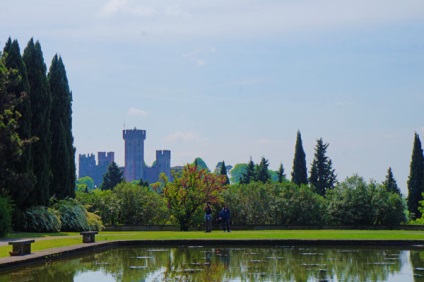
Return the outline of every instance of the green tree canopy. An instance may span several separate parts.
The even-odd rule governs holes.
[[[271,179],[270,173],[268,171],[269,163],[267,159],[264,158],[266,157],[261,157],[261,161],[260,162],[256,167],[255,172],[255,176],[256,174],[255,180],[260,182],[262,183],[266,183],[270,181]]]
[[[384,188],[385,186],[386,191],[400,195],[401,195],[401,192],[394,177],[391,167],[388,168],[390,169],[388,169],[385,181],[383,183]]]
[[[224,185],[229,185],[230,183],[230,181],[228,177],[227,170],[226,166],[224,161],[221,162],[220,175],[224,176],[225,180]]]
[[[231,183],[237,184],[238,183],[239,183],[242,177],[246,170],[247,164],[243,163],[239,163],[241,164],[237,164],[231,169],[230,173]]]
[[[281,163],[279,168],[277,172],[278,178],[278,183],[284,183],[282,182],[286,180],[286,176],[284,172],[284,168],[282,163]]]
[[[33,143],[31,152],[33,163],[33,170],[37,180],[32,198],[37,205],[47,205],[50,195],[50,188],[51,172],[50,168],[51,150],[50,113],[51,115],[51,96],[46,75],[47,71],[42,52],[40,43],[31,39],[28,43],[23,54],[23,59],[27,68],[28,80],[30,88],[30,98],[32,114],[31,125],[32,136],[37,137],[38,141]]]
[[[36,139],[31,137],[31,108],[29,96],[29,87],[26,68],[21,55],[19,45],[16,40],[12,41],[10,37],[5,46],[3,55],[4,59],[4,64],[7,70],[7,83],[5,84],[6,92],[9,97],[13,97],[14,110],[19,114],[14,121],[17,123],[14,129],[22,142],[21,153],[17,161],[10,163],[11,166],[8,174],[9,178],[8,191],[16,207],[22,209],[28,207],[33,202],[31,196],[34,190],[36,178],[33,172],[31,149],[31,143]]]
[[[107,171],[104,175],[103,178],[103,182],[101,185],[101,190],[113,190],[117,184],[118,185],[120,183],[125,181],[123,175],[123,171],[119,168],[115,162],[112,162],[108,167]]]
[[[307,170],[306,163],[306,156],[303,147],[300,130],[297,133],[297,137],[296,141],[294,158],[293,162],[292,177],[292,182],[300,186],[303,184],[308,184]]]
[[[421,213],[419,209],[419,203],[423,198],[422,194],[424,191],[424,159],[423,152],[419,135],[415,132],[414,139],[413,148],[411,160],[410,165],[410,173],[408,179],[407,185],[409,194],[408,195],[407,203],[409,212],[412,219],[419,218],[421,217]]]
[[[321,137],[317,142],[315,149],[315,153],[311,168],[310,177],[309,181],[311,185],[320,196],[325,196],[327,189],[333,189],[336,182],[336,178],[335,171],[332,167],[332,163],[330,159],[326,156],[326,152],[329,144],[324,142]]]
[[[257,181],[256,180],[256,178],[255,165],[251,157],[250,160],[246,167],[245,171],[242,175],[239,182],[241,184],[248,184],[251,182]]]
[[[75,158],[75,149],[73,146],[72,123],[72,94],[69,88],[65,67],[60,56],[55,55],[51,64],[48,76],[48,80],[52,97],[51,121],[50,126],[52,136],[51,155],[51,161],[50,165],[52,174],[50,194],[55,195],[58,199],[62,199],[75,196],[75,183],[76,179]]]
[[[198,157],[194,160],[193,165],[197,166],[198,171],[199,170],[204,169],[208,171],[209,173],[210,171],[208,167],[202,158]]]
[[[164,183],[163,195],[167,201],[170,212],[178,222],[182,231],[187,231],[192,222],[194,216],[197,212],[202,211],[202,207],[208,202],[214,204],[220,202],[220,193],[224,188],[225,178],[221,175],[214,174],[209,172],[204,169],[199,170],[195,165],[186,165],[181,174],[173,175],[173,182],[169,181],[165,175],[161,174],[162,179]]]
[[[77,190],[81,191],[85,191],[86,188],[90,191],[94,189],[94,182],[92,178],[88,176],[86,176],[79,178],[76,182]]]

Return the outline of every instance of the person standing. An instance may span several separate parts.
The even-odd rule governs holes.
[[[221,211],[219,215],[219,219],[220,219],[222,223],[222,227],[224,232],[226,231],[231,232],[230,229],[230,209],[229,209],[227,204],[225,204],[223,209]]]
[[[205,217],[205,232],[211,232],[212,228],[212,212],[211,203],[209,202],[207,202],[205,209],[204,207],[205,214],[204,219]]]

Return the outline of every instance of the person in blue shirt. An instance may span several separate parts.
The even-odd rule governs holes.
[[[231,232],[230,229],[230,209],[229,209],[227,204],[225,204],[223,209],[221,211],[219,215],[219,219],[220,219],[222,223],[222,227],[224,232],[226,231]]]

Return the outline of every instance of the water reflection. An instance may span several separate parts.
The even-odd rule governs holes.
[[[424,281],[424,248],[419,247],[407,249],[403,248],[351,247],[310,247],[292,246],[258,247],[202,246],[182,246],[170,248],[150,247],[131,247],[119,248],[97,253],[88,254],[80,257],[33,266],[9,272],[0,273],[0,281],[136,281]]]

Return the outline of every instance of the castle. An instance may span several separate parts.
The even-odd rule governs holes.
[[[123,130],[123,138],[125,142],[125,167],[123,168],[125,180],[129,182],[134,180],[138,181],[141,179],[150,183],[158,182],[160,173],[164,173],[169,178],[171,178],[171,151],[167,150],[156,150],[156,160],[151,167],[146,165],[144,159],[144,141],[146,138],[146,131],[133,128],[135,129]],[[98,164],[96,165],[95,159],[93,154],[89,155],[79,155],[79,178],[86,176],[90,176],[94,181],[94,185],[99,186],[103,181],[103,176],[106,172],[109,164],[114,161],[114,153],[112,152],[107,153],[103,152],[98,152]]]
[[[79,155],[79,178],[86,176],[88,176],[92,178],[95,186],[99,187],[103,180],[103,175],[105,174],[110,163],[114,162],[114,152],[98,152],[98,165],[96,162],[94,154],[87,154]]]

